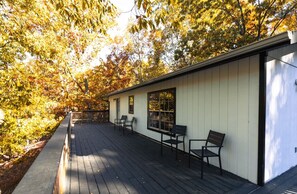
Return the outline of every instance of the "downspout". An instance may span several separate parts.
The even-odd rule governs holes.
[[[259,108],[258,129],[258,169],[257,184],[261,186],[265,185],[264,184],[265,164],[265,139],[266,119],[266,66],[267,52],[265,51],[260,53],[259,60]]]

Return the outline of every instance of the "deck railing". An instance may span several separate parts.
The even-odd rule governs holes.
[[[91,111],[75,112],[69,113],[59,126],[56,131],[33,163],[21,181],[17,186],[13,193],[18,194],[20,193],[25,194],[50,194],[63,193],[67,190],[66,186],[68,185],[67,180],[67,170],[69,159],[71,143],[71,128],[73,123],[80,122],[91,122],[102,123],[109,122],[109,110],[105,111]]]
[[[73,114],[73,123],[82,122],[89,122],[104,123],[109,122],[109,110],[105,110],[103,111],[89,111],[75,112],[71,113]]]
[[[12,193],[19,194],[41,194],[64,193],[66,189],[67,182],[66,175],[67,170],[67,166],[69,159],[70,145],[71,133],[71,129],[72,121],[71,114],[68,114],[56,130],[56,131],[33,163],[25,175]]]

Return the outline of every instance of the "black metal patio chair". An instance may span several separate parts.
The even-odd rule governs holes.
[[[128,115],[122,115],[120,119],[114,119],[114,129],[116,129],[116,127],[120,127],[118,128],[124,127],[124,126],[126,122],[128,117],[126,116]]]
[[[124,125],[124,128],[130,128],[131,129],[131,133],[135,133],[134,132],[133,124],[136,122],[136,118],[134,117],[133,116],[131,121],[129,121],[127,120]]]
[[[178,144],[183,144],[183,150],[185,153],[185,141],[184,143],[187,127],[188,126],[178,125],[174,125],[170,133],[164,135],[169,135],[170,137],[170,139],[163,140],[163,133],[161,133],[161,155],[163,155],[163,143],[170,144],[172,151],[172,145],[175,145],[176,153],[176,159],[177,161]],[[178,138],[181,137],[181,139]]]
[[[190,163],[191,153],[196,156],[201,160],[201,179],[203,179],[203,159],[206,158],[207,158],[207,162],[209,166],[209,157],[218,157],[219,161],[220,171],[221,176],[222,174],[221,155],[221,150],[225,135],[225,134],[210,130],[208,135],[207,139],[190,139],[189,142],[189,166],[190,168]],[[205,141],[205,145],[200,148],[202,149],[193,149],[191,143],[195,141]]]

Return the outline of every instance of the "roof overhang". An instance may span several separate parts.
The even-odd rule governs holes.
[[[107,95],[108,97],[111,96],[122,93],[153,84],[170,79],[200,70],[200,69],[210,67],[217,64],[224,64],[226,61],[235,60],[244,56],[252,55],[258,53],[280,46],[296,42],[297,38],[297,31],[289,32],[282,33],[275,36],[264,39],[242,47],[233,50],[229,52],[193,65],[185,67],[181,69],[161,76],[141,83],[130,87],[112,92]]]

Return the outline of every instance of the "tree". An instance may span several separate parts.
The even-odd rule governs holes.
[[[141,22],[153,23],[157,25],[161,22],[164,28],[170,28],[177,33],[178,45],[176,49],[174,58],[176,61],[174,69],[193,64],[201,61],[261,39],[288,30],[295,29],[297,4],[297,0],[253,0],[249,1],[245,0],[223,0],[215,1],[207,0],[191,1],[187,0],[183,1],[159,1],[141,0],[136,2],[140,9],[146,11],[143,15]],[[168,32],[173,33],[169,29]]]
[[[107,57],[105,61],[101,60],[100,64],[96,66],[89,70],[77,75],[76,79],[81,83],[88,81],[88,92],[84,95],[77,95],[80,93],[78,90],[72,89],[73,94],[69,97],[69,101],[71,107],[75,107],[81,110],[92,108],[98,110],[105,110],[109,107],[106,101],[106,94],[116,90],[125,88],[132,85],[134,81],[132,74],[132,67],[129,62],[129,58],[128,54],[122,51],[113,50]]]
[[[51,133],[57,123],[65,113],[64,110],[67,100],[72,94],[71,85],[84,88],[75,78],[78,73],[75,68],[80,69],[84,62],[88,62],[90,57],[82,58],[90,46],[94,47],[94,53],[98,48],[91,44],[95,40],[102,38],[107,29],[113,24],[113,19],[116,13],[115,9],[109,1],[82,0],[74,1],[61,1],[57,0],[47,1],[11,0],[4,0],[0,2],[0,31],[1,35],[0,40],[0,108],[5,112],[5,118],[0,127],[0,162],[3,154],[10,157],[15,156],[24,151],[24,147],[28,142],[38,140],[43,136]],[[92,56],[93,52],[88,52],[89,56]]]
[[[147,31],[143,30],[133,34],[130,34],[130,41],[124,49],[129,53],[129,61],[133,67],[133,71],[136,83],[140,83],[160,76],[164,74],[169,72],[167,65],[163,59],[165,51],[165,43],[163,42],[164,38],[161,30],[157,30]]]

